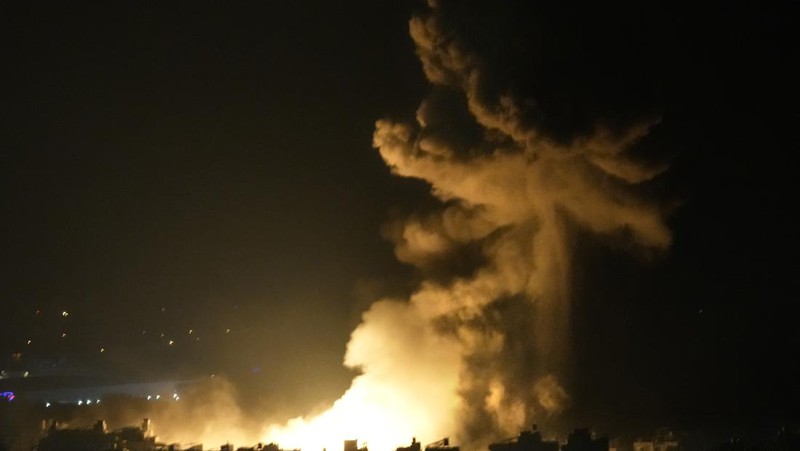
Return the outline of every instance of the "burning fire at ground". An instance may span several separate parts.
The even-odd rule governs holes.
[[[376,450],[390,450],[416,435],[424,442],[451,435],[467,449],[479,449],[498,437],[510,436],[538,419],[558,414],[570,400],[561,380],[567,348],[571,260],[569,226],[600,234],[623,234],[642,248],[663,249],[670,244],[670,233],[665,225],[661,208],[637,195],[636,186],[657,176],[665,167],[643,165],[629,158],[626,151],[647,135],[656,122],[651,117],[613,131],[600,125],[566,143],[549,137],[533,119],[536,99],[518,98],[496,85],[498,77],[484,59],[450,30],[437,3],[432,1],[429,14],[411,19],[410,30],[433,93],[418,108],[416,125],[378,120],[373,143],[395,175],[424,180],[442,205],[438,212],[415,215],[387,227],[398,259],[419,269],[422,274],[432,274],[408,300],[379,300],[367,311],[348,344],[344,365],[362,371],[350,388],[327,412],[267,427],[262,438],[290,448],[335,449],[347,438],[360,438]],[[459,251],[470,246],[481,254],[469,272],[442,277],[438,267],[461,255]]]
[[[278,444],[285,449],[338,449],[345,439],[358,439],[375,451],[391,450],[415,437],[425,444],[449,436],[465,450],[483,449],[494,440],[514,435],[531,424],[555,417],[568,406],[569,396],[564,377],[569,335],[571,247],[574,230],[623,239],[641,248],[660,250],[669,246],[671,238],[661,205],[640,195],[639,186],[663,173],[665,166],[645,164],[630,157],[630,150],[659,125],[656,117],[643,117],[580,128],[568,140],[549,131],[537,98],[518,89],[520,82],[506,66],[515,61],[495,61],[480,52],[487,49],[459,36],[451,10],[432,0],[428,12],[410,20],[410,33],[432,92],[418,107],[415,123],[378,120],[372,143],[394,175],[425,181],[441,207],[436,211],[419,212],[387,225],[384,233],[393,241],[397,259],[416,268],[423,279],[409,299],[381,299],[372,304],[349,339],[343,365],[360,372],[348,390],[328,410],[280,423],[238,428],[241,413],[228,395],[214,401],[214,420],[193,415],[158,426],[166,438],[179,441],[192,432],[194,440],[210,443],[232,440]]]

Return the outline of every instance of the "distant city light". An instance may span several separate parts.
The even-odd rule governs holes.
[[[98,404],[102,401],[99,399],[98,399],[94,402],[97,404]]]
[[[231,329],[226,329],[226,333],[230,333],[231,331]]]
[[[2,398],[9,402],[13,401],[16,397],[13,391],[4,391],[4,392],[0,392],[0,398]]]
[[[171,347],[174,343],[174,341],[172,340],[171,341],[170,339],[169,344]]]
[[[83,402],[84,401],[80,400],[77,402],[77,406],[78,404],[79,406],[83,404]]]
[[[105,348],[100,348],[100,352],[102,353],[105,352]]]
[[[29,346],[32,342],[33,341],[29,339],[28,341],[27,339],[27,343]]]
[[[25,378],[29,377],[30,374],[29,371],[25,371],[23,375],[24,379]]]
[[[66,311],[62,311],[62,316],[64,317],[68,317],[69,315],[70,314]]]
[[[50,402],[46,402],[45,405],[45,407],[50,407],[51,405],[51,403]]]
[[[160,399],[160,395],[156,395],[156,398],[157,400]]]
[[[188,334],[192,334],[193,333],[193,329],[189,329],[188,332]]]
[[[92,400],[86,400],[86,404],[88,405],[92,404]]]
[[[151,400],[151,395],[149,395],[145,398],[148,400]]]
[[[64,332],[64,333],[61,334],[61,337],[64,338],[68,335]]]

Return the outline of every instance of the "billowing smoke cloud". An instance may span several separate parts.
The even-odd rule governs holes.
[[[466,450],[484,449],[490,441],[512,436],[532,423],[558,416],[570,403],[565,361],[569,354],[570,278],[575,230],[626,240],[642,249],[665,249],[671,242],[660,204],[642,195],[642,188],[667,168],[647,154],[647,139],[658,123],[647,81],[654,65],[641,56],[632,63],[625,56],[647,41],[647,32],[627,41],[625,24],[608,22],[610,17],[624,17],[637,24],[648,24],[646,17],[597,11],[605,6],[555,6],[540,2],[453,2],[430,0],[428,12],[410,20],[410,33],[432,91],[418,108],[415,122],[377,121],[373,144],[395,175],[425,181],[441,204],[438,210],[421,212],[386,225],[384,232],[394,243],[397,259],[418,269],[422,282],[408,299],[382,299],[372,304],[351,336],[343,364],[360,372],[346,393],[329,408],[279,424],[256,424],[239,410],[230,386],[222,380],[195,398],[194,404],[179,404],[154,414],[154,425],[167,441],[201,440],[212,445],[230,439],[241,443],[276,442],[285,448],[340,449],[343,439],[359,439],[375,451],[390,450],[417,437],[424,443],[449,436]]]
[[[314,418],[293,420],[286,427],[270,429],[266,435],[288,446],[302,445],[300,437],[320,439],[312,445],[339,446],[341,438],[364,438],[376,449],[391,449],[415,435],[426,441],[452,435],[466,449],[478,449],[490,441],[517,434],[525,425],[561,412],[570,402],[563,375],[569,350],[570,272],[574,229],[626,239],[643,249],[668,248],[671,239],[660,206],[637,192],[666,168],[663,164],[648,164],[636,151],[658,120],[646,103],[593,94],[591,76],[562,72],[566,81],[555,79],[547,68],[538,64],[548,59],[515,50],[514,39],[531,40],[534,45],[520,48],[547,51],[536,43],[542,31],[524,22],[531,16],[513,10],[499,11],[470,2],[468,7],[431,0],[428,14],[411,19],[410,32],[432,91],[417,110],[416,124],[378,120],[373,143],[395,175],[424,180],[441,203],[440,211],[421,213],[387,226],[386,233],[394,242],[397,258],[418,268],[425,278],[409,300],[382,300],[372,305],[348,343],[345,365],[363,370],[347,393],[329,410]],[[612,83],[604,87],[613,94],[623,88]],[[579,52],[563,58],[581,57]]]

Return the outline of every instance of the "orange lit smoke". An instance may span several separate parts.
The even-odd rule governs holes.
[[[644,121],[614,133],[600,126],[566,144],[554,141],[526,122],[521,112],[535,104],[507,95],[487,97],[484,90],[490,69],[442,27],[434,4],[432,15],[411,20],[410,29],[427,78],[435,86],[459,93],[468,117],[481,131],[481,142],[465,149],[453,135],[459,124],[446,116],[441,97],[431,96],[418,108],[416,124],[377,121],[373,143],[395,175],[424,180],[443,207],[437,212],[413,216],[390,226],[398,259],[425,271],[458,255],[457,250],[472,245],[480,250],[481,264],[465,275],[424,280],[408,300],[382,300],[374,303],[350,338],[344,364],[362,371],[347,391],[327,412],[267,427],[262,437],[288,448],[339,450],[344,439],[359,439],[375,451],[391,450],[417,437],[423,443],[449,436],[467,449],[480,449],[492,440],[512,436],[541,417],[558,414],[569,400],[561,381],[567,344],[570,303],[570,226],[604,236],[621,232],[640,247],[660,249],[667,247],[671,238],[660,207],[637,196],[637,185],[656,177],[665,167],[649,167],[631,160],[625,152],[645,136],[657,121]]]
[[[345,365],[361,369],[363,373],[354,380],[349,390],[327,411],[310,419],[298,418],[291,420],[284,426],[272,426],[264,433],[268,440],[278,443],[286,449],[301,448],[305,450],[340,449],[344,439],[358,439],[374,450],[391,450],[410,441],[412,437],[432,438],[448,434],[456,428],[454,413],[459,403],[456,393],[459,369],[458,353],[454,343],[436,334],[413,305],[391,300],[384,300],[374,304],[364,315],[362,324],[353,332],[345,358]]]

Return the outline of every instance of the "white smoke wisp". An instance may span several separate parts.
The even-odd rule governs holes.
[[[412,19],[409,27],[427,78],[435,88],[458,93],[477,140],[467,143],[457,136],[462,119],[452,119],[434,95],[419,106],[416,124],[378,120],[372,143],[395,175],[422,180],[430,185],[432,195],[441,201],[442,209],[425,217],[415,216],[393,225],[396,257],[424,271],[459,254],[455,251],[468,246],[479,249],[481,260],[469,273],[424,280],[408,300],[381,300],[371,307],[351,337],[345,358],[346,366],[362,369],[349,390],[327,411],[315,417],[295,419],[283,426],[270,426],[263,435],[285,447],[338,448],[343,439],[364,439],[374,451],[390,450],[418,436],[423,443],[450,435],[466,449],[480,449],[490,441],[515,434],[538,418],[555,415],[567,407],[569,396],[561,381],[569,345],[571,230],[580,229],[601,235],[622,235],[641,248],[665,249],[672,239],[661,207],[637,194],[637,186],[656,177],[665,168],[644,166],[628,158],[626,151],[647,135],[656,122],[649,118],[620,131],[597,126],[591,134],[578,136],[567,143],[553,139],[526,119],[525,112],[537,103],[509,95],[487,96],[491,69],[444,28],[437,15],[437,2],[431,2],[432,14]]]

